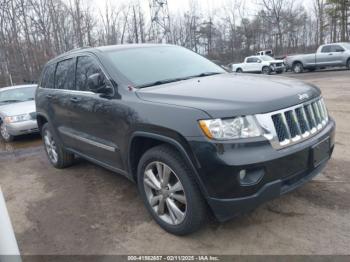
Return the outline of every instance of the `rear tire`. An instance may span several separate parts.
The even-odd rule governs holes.
[[[2,139],[6,142],[11,142],[13,141],[15,137],[9,134],[7,128],[6,129],[5,123],[2,123],[0,126],[0,134]]]
[[[55,168],[62,169],[68,167],[72,165],[74,161],[74,154],[70,153],[64,149],[50,127],[48,123],[46,123],[42,128],[42,134],[45,150],[46,153],[50,162]]]
[[[179,235],[186,235],[197,231],[206,222],[207,216],[207,211],[206,204],[195,180],[193,172],[177,151],[167,145],[161,145],[150,149],[142,156],[139,162],[137,175],[138,187],[141,196],[148,211],[159,225],[166,231],[172,234]]]
[[[347,69],[350,70],[350,57],[347,61]]]
[[[292,68],[293,72],[297,74],[299,73],[303,73],[304,69],[303,64],[299,62],[295,62],[297,63],[294,63]]]

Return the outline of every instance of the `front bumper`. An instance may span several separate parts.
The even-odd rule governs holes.
[[[7,130],[10,135],[15,136],[22,135],[39,132],[38,127],[37,121],[35,120],[30,120],[26,121],[7,124],[6,125]]]
[[[332,154],[334,148],[335,122],[331,119],[327,126],[315,136],[298,144],[279,150],[275,150],[268,141],[258,141],[247,143],[218,143],[214,144],[209,141],[191,141],[190,143],[199,166],[198,171],[200,183],[209,204],[215,215],[219,221],[224,221],[255,208],[260,204],[266,201],[288,192],[300,186],[318,174],[325,166]],[[329,137],[329,151],[328,158],[315,167],[313,161],[313,147]],[[239,176],[241,169],[248,170],[258,170],[264,173],[263,177],[254,184],[248,185],[242,185]]]
[[[272,66],[270,67],[273,72],[283,72],[287,69],[286,68],[285,66],[281,66],[275,67],[277,66]]]

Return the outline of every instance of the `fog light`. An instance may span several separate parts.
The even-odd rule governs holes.
[[[239,174],[240,180],[244,180],[246,176],[246,170],[244,169],[240,171]]]
[[[239,181],[241,185],[246,186],[254,185],[260,182],[265,173],[264,169],[259,168],[261,169],[256,169],[250,170],[242,169],[239,173]]]

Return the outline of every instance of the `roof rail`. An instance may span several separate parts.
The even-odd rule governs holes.
[[[92,48],[89,46],[85,46],[81,47],[75,48],[66,52],[67,53],[68,53],[80,50],[85,49]]]

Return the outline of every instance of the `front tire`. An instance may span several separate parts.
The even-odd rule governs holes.
[[[350,70],[350,57],[347,61],[347,69]]]
[[[74,161],[74,154],[67,152],[60,143],[59,141],[52,131],[48,123],[45,123],[42,129],[42,134],[45,150],[46,153],[50,162],[55,168],[62,169],[72,165]]]
[[[262,73],[266,75],[270,75],[271,74],[271,70],[270,67],[266,66],[265,65],[262,69]]]
[[[299,74],[297,73],[302,73],[304,70],[303,64],[299,62],[298,62],[294,64],[293,63],[293,67],[292,69],[294,73]]]
[[[243,70],[240,68],[239,67],[236,71],[236,73],[243,73]]]
[[[0,126],[0,134],[2,139],[6,142],[11,142],[13,141],[15,137],[10,134],[9,133],[5,125],[5,123],[2,123]]]
[[[138,166],[138,188],[148,211],[159,225],[167,232],[177,235],[186,235],[196,231],[205,223],[207,216],[206,205],[195,180],[193,172],[179,154],[178,152],[171,147],[166,145],[161,145],[148,150],[142,157]]]

